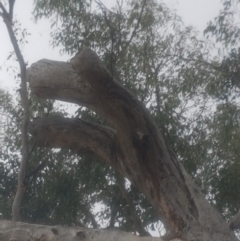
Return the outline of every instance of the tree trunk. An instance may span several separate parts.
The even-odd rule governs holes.
[[[127,90],[120,84],[113,79],[95,53],[87,48],[86,48],[69,63],[46,60],[42,60],[32,65],[28,72],[28,79],[32,93],[42,98],[47,98],[71,102],[88,107],[107,120],[111,128],[77,119],[65,119],[60,117],[48,118],[38,118],[32,122],[30,129],[39,146],[69,148],[79,152],[89,153],[111,166],[135,183],[148,199],[173,237],[188,241],[217,241],[222,240],[227,241],[238,240],[221,216],[206,200],[189,176],[163,137],[160,131],[152,119],[147,109]]]

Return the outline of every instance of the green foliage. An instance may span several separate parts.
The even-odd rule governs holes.
[[[211,36],[211,35],[215,37],[216,41],[222,43],[226,46],[234,46],[238,44],[239,34],[239,30],[237,22],[238,20],[238,6],[239,0],[224,0],[223,3],[223,9],[220,11],[219,16],[216,17],[214,21],[210,21],[210,22],[204,32],[207,36],[207,37]]]

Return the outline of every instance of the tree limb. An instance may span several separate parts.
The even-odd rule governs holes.
[[[25,180],[27,168],[28,158],[29,157],[28,136],[29,110],[29,103],[27,90],[26,75],[26,65],[13,30],[12,23],[12,19],[14,3],[14,0],[10,0],[9,3],[10,12],[8,14],[2,3],[0,3],[0,7],[3,12],[3,19],[7,28],[9,36],[17,58],[20,68],[21,85],[21,89],[20,94],[24,113],[22,123],[21,133],[22,137],[22,159],[20,163],[20,169],[18,175],[18,181],[17,192],[14,199],[12,207],[12,217],[13,221],[19,221],[21,218],[20,209],[21,211],[21,205],[25,191]]]
[[[12,23],[13,17],[13,10],[15,2],[15,0],[9,0],[9,18],[11,23]]]
[[[0,220],[0,240],[3,241],[15,240],[20,241],[34,240],[45,241],[73,241],[77,240],[94,241],[156,241],[164,241],[160,238],[146,237],[141,237],[128,233],[116,230],[112,230],[104,229],[101,230],[97,229],[91,229],[80,227],[71,227],[73,228],[58,226],[52,226],[36,225],[24,223],[16,222],[11,222],[3,220]],[[173,241],[181,241],[180,239],[172,240]]]
[[[142,6],[137,22],[137,23],[129,39],[124,47],[121,52],[122,52],[126,51],[128,47],[132,41],[135,35],[137,30],[139,27],[142,16],[147,0],[144,0]]]
[[[1,15],[3,18],[8,16],[8,12],[7,11],[3,5],[1,1],[0,4],[0,8],[2,11],[2,15]]]
[[[115,178],[116,176],[116,182],[120,190],[123,197],[126,201],[128,205],[130,211],[131,217],[133,220],[136,231],[141,235],[139,236],[151,236],[144,228],[140,219],[136,214],[135,208],[131,199],[128,194],[127,190],[125,189],[124,182],[125,184],[124,178],[117,173],[116,172]]]
[[[47,159],[44,160],[37,165],[33,170],[26,175],[26,180],[27,180],[31,177],[36,175],[38,172],[44,168],[47,162]]]
[[[86,121],[79,119],[74,119],[59,117],[48,117],[44,118],[37,118],[30,124],[29,129],[30,132],[34,137],[38,146],[41,146],[55,148],[69,148],[79,153],[89,154],[93,155],[107,164],[112,166],[112,159],[116,159],[121,154],[118,154],[114,138],[115,138],[116,133],[113,129],[97,124]]]

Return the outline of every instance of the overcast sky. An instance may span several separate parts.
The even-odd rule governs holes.
[[[50,23],[46,20],[42,20],[35,24],[31,15],[32,9],[32,1],[22,0],[17,0],[15,6],[15,14],[22,25],[22,28],[25,28],[32,35],[28,37],[28,44],[25,45],[22,51],[25,59],[29,64],[31,64],[42,58],[47,58],[55,60],[68,60],[70,56],[61,56],[59,53],[59,49],[54,49],[49,45],[50,37]],[[181,16],[186,25],[192,25],[202,32],[206,26],[207,22],[214,19],[218,14],[221,7],[221,0],[163,0],[170,8],[176,10],[177,14]],[[15,86],[12,72],[10,70],[7,74],[6,69],[14,66],[12,61],[7,60],[7,57],[12,50],[12,48],[4,23],[0,20],[0,88],[5,87],[3,88]],[[115,0],[101,0],[109,7]]]

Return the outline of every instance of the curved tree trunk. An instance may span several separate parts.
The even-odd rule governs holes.
[[[48,118],[38,118],[31,123],[31,132],[40,146],[69,148],[79,152],[89,153],[95,156],[100,160],[111,166],[135,183],[144,194],[159,214],[163,222],[170,232],[172,237],[180,238],[187,241],[201,240],[202,241],[237,240],[221,216],[204,198],[200,191],[194,184],[180,162],[179,162],[145,107],[127,90],[120,84],[113,79],[95,53],[86,48],[69,63],[46,60],[42,60],[32,65],[28,72],[28,79],[32,93],[40,97],[60,100],[74,103],[88,107],[107,120],[111,128],[77,119],[65,119],[60,117]]]

